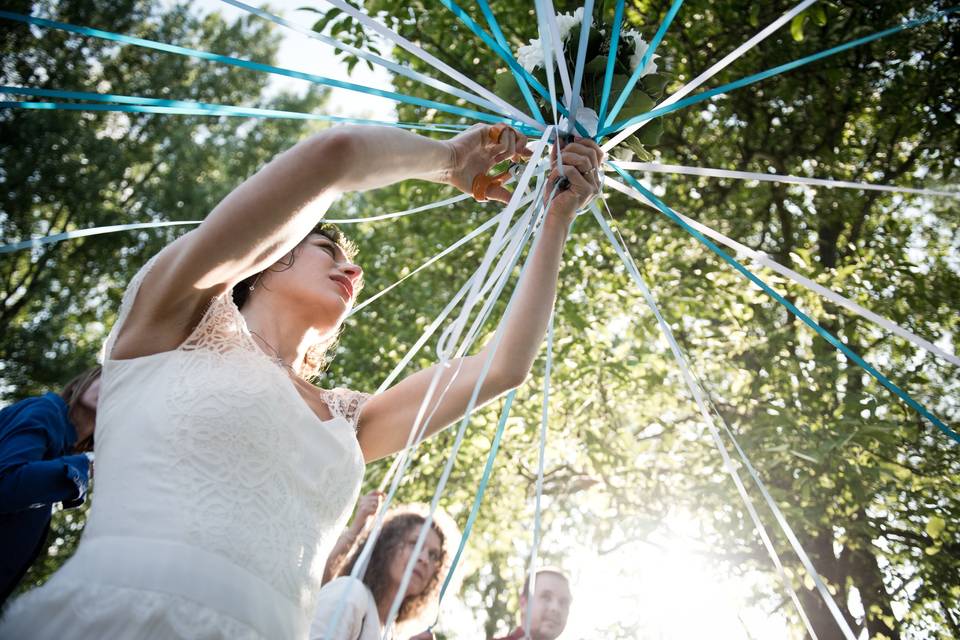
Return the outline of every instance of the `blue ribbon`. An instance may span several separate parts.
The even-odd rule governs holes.
[[[601,124],[607,128],[619,113],[636,84],[640,78],[643,71],[649,63],[683,2],[683,0],[673,0],[671,7],[647,48],[638,66],[621,92],[606,121]]]
[[[573,120],[578,115],[582,102],[580,95],[580,91],[582,83],[586,52],[592,20],[594,0],[585,0],[579,38],[578,49],[576,58],[570,108]]]
[[[605,136],[641,122],[662,116],[690,105],[777,75],[855,47],[922,25],[944,16],[960,11],[960,6],[940,11],[919,19],[912,20],[880,32],[842,44],[832,48],[767,70],[728,84],[690,96],[671,105],[665,106],[620,122],[612,126],[604,128],[601,135]]]
[[[340,88],[385,98],[395,101],[438,110],[468,118],[491,123],[507,122],[511,124],[516,124],[510,119],[456,106],[389,91],[364,86],[353,83],[223,55],[105,31],[97,29],[77,26],[6,11],[0,11],[0,17],[14,21],[98,38],[221,63],[250,70],[285,76],[310,82],[316,84]]]
[[[540,123],[545,124],[544,118],[530,91],[526,78],[526,74],[521,73],[511,66],[510,69],[523,96],[532,114]],[[486,0],[477,0],[477,3],[499,45],[505,50],[509,51],[509,45],[495,17]]]
[[[526,80],[545,100],[550,101],[551,99],[547,89],[519,64],[508,50],[502,47],[453,0],[438,0],[447,8],[508,65],[512,72],[522,74]],[[564,115],[569,117],[569,112],[563,105],[558,103],[558,110]],[[585,136],[589,135],[580,123],[575,123],[579,132]]]
[[[300,26],[271,13],[257,8],[238,0],[220,0],[223,2],[253,14],[308,37],[324,43],[339,50],[345,51],[365,60],[383,67],[393,72],[460,98],[472,104],[497,112],[504,113],[499,106],[480,97],[428,76],[369,52],[356,48],[312,30]]]
[[[609,98],[611,90],[617,50],[623,17],[625,0],[617,0],[610,44],[610,50],[608,55],[601,100],[598,116],[598,130],[595,139],[599,139],[607,111]]]
[[[839,350],[848,358],[866,371],[879,382],[937,427],[941,432],[960,444],[960,435],[949,427],[906,393],[832,334],[774,290],[761,279],[695,229],[690,226],[648,189],[641,184],[631,175],[612,162],[608,162],[630,185],[653,203],[659,210],[720,257],[811,328],[829,343]]]
[[[491,447],[475,498],[461,537],[460,543],[451,563],[450,567],[439,592],[438,604],[442,601],[464,550],[479,512],[480,507],[492,473],[493,466],[499,449],[500,443],[516,392],[513,388],[506,397]]]
[[[448,9],[466,26],[509,66],[511,70],[523,76],[527,82],[546,100],[550,99],[547,90],[528,72],[516,61],[511,52],[500,45],[453,0],[438,0]]]
[[[458,133],[467,128],[467,125],[453,124],[439,125],[385,121],[251,107],[242,107],[198,102],[84,92],[8,86],[0,86],[0,93],[79,100],[86,100],[123,105],[137,105],[133,107],[116,108],[100,105],[69,103],[6,101],[0,102],[0,107],[49,110],[53,109],[81,111],[111,111],[197,115],[291,119],[325,121],[350,124],[387,126],[409,129],[453,133]]]

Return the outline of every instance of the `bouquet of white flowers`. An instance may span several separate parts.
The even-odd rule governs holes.
[[[618,39],[616,51],[610,52],[612,34],[602,28],[601,16],[602,8],[598,8],[588,36],[581,92],[582,108],[576,120],[592,135],[604,124],[596,122],[601,100],[608,58],[614,55],[614,67],[608,109],[612,106],[637,68],[648,48],[648,44],[637,30],[623,29]],[[618,121],[651,111],[662,96],[669,77],[659,69],[657,61],[660,55],[653,55],[617,116]],[[556,16],[566,65],[572,75],[579,47],[583,12],[582,6],[572,14],[562,13]],[[662,122],[656,118],[618,147],[618,155],[636,156],[644,160],[653,159],[649,149],[656,146],[663,131]],[[539,38],[517,49],[516,56],[518,63],[542,84],[547,85],[543,47]],[[523,97],[511,72],[501,72],[497,77],[495,92],[512,104],[523,104]],[[543,114],[551,112],[550,105],[535,93]],[[560,78],[555,78],[558,87]]]

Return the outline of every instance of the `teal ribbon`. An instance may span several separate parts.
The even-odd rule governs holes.
[[[457,97],[477,106],[497,112],[503,113],[498,105],[468,92],[389,60],[382,57],[346,44],[336,39],[328,37],[315,31],[302,27],[283,18],[252,6],[239,0],[220,0],[225,3],[323,43],[336,49],[350,53],[371,63],[376,64],[393,72]]]
[[[608,162],[630,185],[648,199],[664,214],[680,226],[789,311],[842,353],[938,428],[941,432],[960,444],[960,434],[949,427],[841,341],[777,292],[733,257],[726,253],[710,240],[688,224],[654,194],[631,175],[612,162]]]
[[[589,36],[590,29],[592,25],[593,8],[594,0],[585,0],[579,38],[578,49],[576,58],[570,108],[573,120],[578,115],[580,107],[583,107],[580,93],[583,76],[586,52]]]
[[[922,25],[955,12],[960,11],[960,7],[953,7],[918,19],[912,20],[877,33],[845,43],[821,52],[784,64],[713,89],[698,93],[670,105],[656,109],[604,128],[601,135],[605,136],[641,122],[662,116],[690,105],[777,75],[855,47]]]
[[[323,121],[350,124],[388,126],[406,129],[453,133],[458,133],[467,128],[467,125],[453,124],[439,125],[386,121],[251,107],[242,107],[198,102],[84,92],[8,86],[0,86],[0,93],[78,100],[88,100],[119,105],[130,105],[122,107],[76,103],[5,101],[0,102],[0,108],[16,108],[46,110],[102,111],[157,113],[180,115],[199,115]]]
[[[453,0],[438,0],[451,12],[509,66],[512,71],[521,75],[544,99],[549,100],[549,95],[546,89],[525,69],[519,64],[508,49],[502,46],[478,24]]]
[[[639,64],[624,87],[606,120],[602,124],[603,128],[609,126],[619,113],[636,84],[639,80],[643,71],[650,62],[665,34],[674,19],[684,0],[673,0],[671,7],[647,48]]]
[[[385,98],[395,101],[433,109],[476,120],[492,123],[506,122],[515,124],[511,119],[395,92],[368,87],[348,82],[214,53],[86,27],[82,27],[6,11],[0,11],[0,18],[37,26],[56,29],[85,36],[123,43],[185,56],[208,60],[246,69],[303,80],[316,84],[349,90]]]
[[[532,114],[540,123],[545,124],[544,118],[530,91],[528,83],[526,78],[527,74],[521,72],[511,66],[510,70]],[[510,51],[509,45],[495,17],[486,0],[477,0],[477,3],[490,29],[498,44],[506,51]],[[522,72],[526,70],[521,68]]]
[[[461,537],[460,543],[452,561],[439,593],[438,604],[442,601],[457,567],[479,513],[480,507],[492,473],[493,468],[507,420],[510,414],[511,406],[516,394],[516,389],[512,389],[506,397],[505,401],[487,459],[478,489]]]
[[[598,130],[595,139],[599,139],[607,111],[609,98],[612,86],[612,79],[614,72],[618,44],[624,11],[625,0],[617,0],[613,25],[609,52],[606,67],[600,107],[598,115]]]
[[[466,26],[501,58],[513,72],[521,74],[525,79],[545,100],[550,101],[550,95],[546,88],[519,64],[510,52],[499,44],[453,0],[438,0],[447,8]],[[584,137],[589,135],[580,123],[575,123],[578,130]],[[564,115],[569,117],[569,112],[563,105],[558,103],[557,108]]]

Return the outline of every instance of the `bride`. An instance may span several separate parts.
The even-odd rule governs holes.
[[[343,192],[378,188],[410,177],[446,183],[479,197],[506,201],[511,194],[486,173],[499,161],[527,156],[525,137],[507,127],[479,125],[443,142],[389,128],[345,127],[324,131],[283,153],[227,196],[196,230],[176,240],[151,259],[130,283],[106,346],[96,440],[97,488],[84,535],[75,555],[44,585],[10,604],[0,622],[0,638],[305,638],[326,556],[358,493],[365,463],[402,450],[435,368],[421,370],[374,397],[344,389],[321,390],[309,383],[362,286],[362,273],[346,240],[319,222],[332,202]],[[552,307],[563,246],[574,213],[599,190],[597,169],[603,154],[593,141],[579,139],[563,148],[563,173],[572,185],[555,196],[478,401],[486,403],[524,380],[539,349]],[[437,407],[427,431],[430,435],[462,416],[487,354],[483,352],[463,358],[457,375]],[[443,371],[439,388],[445,387],[455,366]],[[554,166],[550,185],[561,179]]]

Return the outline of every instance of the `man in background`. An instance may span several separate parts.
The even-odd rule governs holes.
[[[560,637],[566,626],[570,605],[572,600],[569,579],[563,571],[554,567],[542,567],[535,572],[534,577],[533,594],[530,598],[530,576],[526,578],[520,597],[520,626],[509,635],[493,640],[522,640],[527,632],[532,640],[555,640]]]

